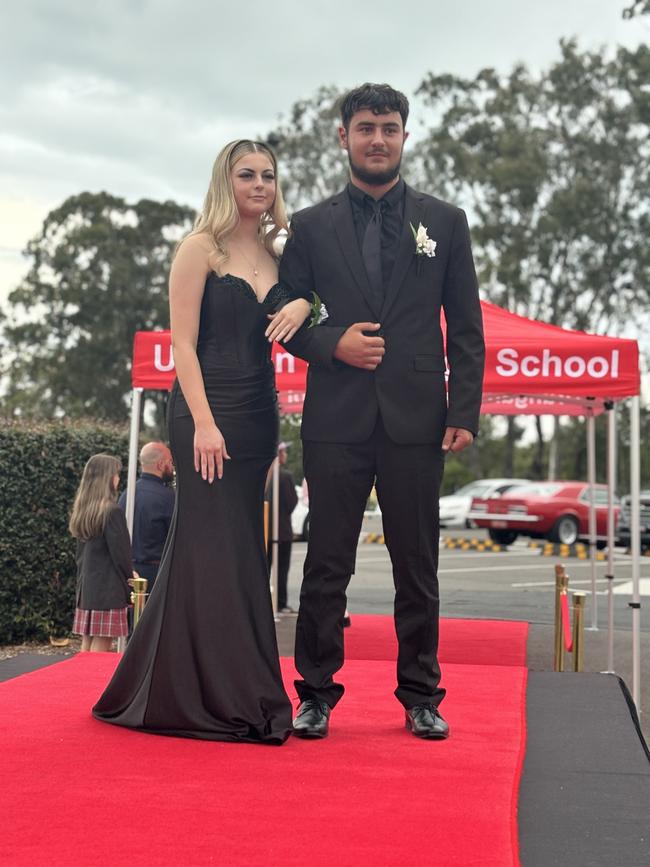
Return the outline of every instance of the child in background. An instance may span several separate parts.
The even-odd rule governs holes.
[[[130,598],[129,580],[132,576],[131,544],[124,514],[116,502],[121,464],[116,457],[105,454],[96,454],[87,461],[74,501],[69,526],[70,532],[77,540],[77,581],[76,608],[72,632],[82,636],[82,651],[104,652],[110,651],[113,638],[128,635],[127,608]]]

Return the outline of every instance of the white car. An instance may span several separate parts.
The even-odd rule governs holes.
[[[519,479],[498,478],[477,480],[466,485],[459,489],[451,495],[441,497],[439,502],[440,508],[440,527],[461,528],[467,528],[473,525],[468,516],[473,498],[477,497],[484,498],[497,497],[514,487],[531,484],[529,480]]]
[[[295,488],[298,499],[298,502],[291,515],[291,521],[294,538],[304,541],[308,541],[309,531],[309,507],[305,502],[303,496],[303,491],[302,486],[296,484]]]

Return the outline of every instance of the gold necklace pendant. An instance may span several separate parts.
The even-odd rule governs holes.
[[[237,243],[236,245],[240,250],[244,258],[248,264],[251,269],[254,276],[257,277],[259,273],[257,265],[258,265],[258,259],[259,261],[260,251],[258,247],[258,252],[254,264],[250,259],[245,252],[241,244]]]

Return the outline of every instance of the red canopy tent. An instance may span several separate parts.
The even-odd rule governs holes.
[[[602,412],[607,402],[638,394],[640,386],[637,342],[629,339],[598,336],[533,321],[509,312],[487,302],[482,302],[486,347],[486,363],[483,412],[498,414],[582,414],[587,406],[591,412]],[[169,331],[136,332],[132,370],[133,388],[170,389],[175,377]],[[301,412],[306,384],[307,364],[275,344],[272,350],[282,411]]]
[[[484,380],[484,411],[493,413],[520,414],[524,413],[581,414],[580,408],[589,407],[591,412],[603,412],[606,402],[639,394],[640,385],[637,341],[594,335],[542,323],[511,313],[487,302],[482,302],[486,347],[486,370]]]
[[[640,495],[639,352],[636,340],[594,335],[537,322],[509,312],[485,301],[482,306],[486,344],[486,364],[482,412],[494,414],[522,414],[585,415],[588,420],[588,476],[591,483],[595,482],[595,439],[594,416],[612,408],[615,401],[632,397],[631,432],[631,513],[633,568],[633,696],[638,706],[640,682],[640,605],[639,584],[640,572],[639,499]],[[127,495],[127,519],[132,526],[132,519],[141,397],[143,389],[170,389],[175,376],[170,331],[136,332],[132,366],[133,401]],[[301,413],[305,394],[307,365],[275,343],[272,350],[281,410],[286,413]],[[615,487],[615,417],[609,412],[608,486],[612,495]],[[592,508],[592,628],[596,628],[595,513]],[[608,578],[613,579],[613,505],[610,501],[610,557]],[[612,586],[610,579],[610,640],[609,669],[613,668]]]

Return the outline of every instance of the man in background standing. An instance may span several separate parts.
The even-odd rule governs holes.
[[[175,504],[175,492],[166,485],[173,479],[174,469],[172,456],[168,447],[163,442],[151,442],[144,445],[139,456],[141,473],[135,487],[135,501],[132,539],[133,567],[136,572],[148,581],[147,592],[151,592],[158,570],[163,549],[170,526]],[[126,511],[126,492],[123,492],[118,502],[119,507]]]
[[[288,575],[290,566],[293,535],[291,516],[298,502],[293,475],[286,467],[288,444],[281,441],[278,446],[279,474],[279,509],[278,532],[278,584],[277,607],[278,612],[282,614],[297,614],[288,604]],[[272,509],[273,505],[273,477],[272,472],[268,492],[270,507],[270,528],[273,527]],[[272,561],[273,542],[272,531],[269,535],[270,541],[268,555],[270,568]]]

